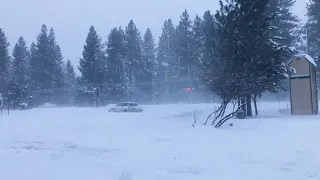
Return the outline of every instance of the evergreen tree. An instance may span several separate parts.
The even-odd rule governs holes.
[[[203,22],[201,18],[197,15],[194,20],[194,22],[192,28],[193,35],[192,38],[192,48],[194,64],[190,69],[191,77],[192,77],[191,84],[193,89],[192,93],[194,97],[196,91],[200,95],[204,95],[204,88],[199,85],[201,85],[199,77],[201,71],[203,67],[203,62],[205,47],[205,43],[203,26]],[[197,97],[198,100],[201,97]]]
[[[65,76],[64,78],[66,66],[63,61],[63,58],[60,47],[56,41],[56,38],[55,33],[53,28],[51,28],[49,34],[48,33],[49,45],[49,49],[48,56],[50,57],[48,63],[48,72],[49,70],[52,78],[52,89],[55,89],[54,94],[53,93],[55,103],[60,104],[62,104],[69,103],[65,100],[69,97],[64,95],[67,94],[67,93],[65,89],[66,84],[65,83]]]
[[[218,40],[214,45],[217,56],[213,57],[210,63],[210,68],[205,71],[206,82],[211,90],[222,98],[222,103],[216,114],[215,120],[219,119],[218,122],[212,122],[218,127],[236,114],[244,106],[240,105],[233,113],[225,116],[224,112],[226,107],[231,101],[235,101],[234,106],[241,102],[248,104],[247,115],[251,116],[251,95],[260,94],[266,91],[276,91],[282,83],[281,80],[285,77],[286,69],[281,58],[291,52],[290,50],[274,42],[273,31],[271,24],[272,17],[265,13],[268,4],[268,0],[252,0],[242,1],[232,0],[227,2],[226,5],[220,0],[220,9],[215,16],[217,22],[217,34]]]
[[[51,28],[48,36],[49,42],[50,57],[49,62],[48,62],[51,68],[50,70],[52,71],[51,73],[53,78],[54,88],[60,89],[63,88],[64,82],[64,70],[65,66],[64,64],[62,55],[61,50],[59,45],[57,44],[54,30]]]
[[[28,65],[30,57],[30,53],[23,38],[24,37],[20,37],[14,48],[13,53],[13,57],[12,70],[13,80],[12,80],[16,87],[15,92],[17,93],[10,97],[15,103],[15,105],[18,105],[24,102],[25,103],[27,102],[26,95],[27,95],[25,91],[27,90],[28,72]]]
[[[173,24],[171,19],[167,19],[164,23],[161,36],[159,38],[158,46],[156,50],[156,58],[155,69],[158,71],[154,72],[155,74],[155,81],[160,81],[165,83],[156,83],[156,89],[154,97],[158,103],[163,102],[167,102],[173,98],[171,94],[175,94],[177,88],[171,85],[176,81],[174,80],[178,80],[178,72],[179,74],[178,64],[176,59],[175,46],[176,48],[175,37],[175,28]]]
[[[41,31],[37,38],[37,43],[32,43],[30,49],[30,58],[28,71],[30,88],[33,91],[38,91],[35,94],[37,100],[36,104],[49,102],[50,103],[61,104],[66,102],[63,95],[64,91],[64,74],[65,66],[63,62],[63,59],[60,48],[56,41],[54,30],[51,28],[49,32],[46,25],[42,25]]]
[[[74,95],[75,97],[76,80],[76,76],[73,65],[72,65],[70,60],[68,60],[66,64],[65,75],[64,74],[65,79],[63,80],[65,80],[66,92],[65,96],[69,105],[73,105],[75,102]]]
[[[42,25],[41,31],[39,35],[38,34],[37,42],[36,47],[37,45],[37,61],[39,62],[38,67],[40,71],[40,77],[35,77],[35,74],[34,77],[38,79],[38,83],[40,87],[40,90],[46,90],[54,88],[53,83],[54,83],[51,69],[52,67],[52,63],[50,60],[50,50],[48,34],[48,30],[46,26],[47,25]],[[33,68],[35,67],[30,67]]]
[[[84,49],[82,54],[83,56],[80,60],[80,64],[78,68],[82,74],[82,76],[83,80],[87,82],[88,85],[94,86],[98,86],[103,84],[105,75],[106,75],[105,56],[103,49],[103,46],[100,38],[94,28],[94,26],[91,26],[88,35],[86,39],[86,44],[84,45]]]
[[[307,6],[308,11],[307,13],[308,19],[307,23],[308,33],[308,41],[309,51],[311,56],[319,58],[320,52],[320,12],[319,14],[320,2],[317,0],[310,0],[309,4]]]
[[[37,44],[32,43],[30,51],[31,51],[30,66],[30,79],[31,89],[39,91],[40,92],[36,94],[38,102],[36,103],[43,103],[47,102],[54,103],[58,104],[63,103],[64,99],[62,95],[63,91],[63,72],[62,57],[60,48],[56,42],[55,37],[54,30],[51,28],[49,33],[46,25],[42,25],[41,31],[37,38]]]
[[[50,44],[48,36],[48,30],[46,26],[47,25],[42,25],[41,31],[37,38],[37,42],[35,46],[31,45],[31,54],[30,67],[31,71],[30,74],[32,79],[35,83],[36,88],[39,90],[50,90],[55,88],[55,77],[53,73],[53,69],[51,68],[54,68],[53,63]]]
[[[30,47],[30,58],[29,63],[28,74],[29,80],[28,78],[28,83],[30,87],[30,89],[35,90],[40,90],[40,88],[38,82],[41,75],[41,61],[39,61],[37,48],[35,43],[33,41]]]
[[[204,51],[204,43],[205,39],[204,38],[203,23],[202,19],[197,15],[195,18],[192,28],[193,35],[192,38],[192,42],[193,48],[192,46],[193,57],[196,65],[194,68],[198,67],[200,63],[201,65],[202,63]]]
[[[151,83],[155,78],[153,72],[155,71],[154,67],[155,61],[155,43],[154,38],[150,29],[148,28],[145,33],[144,36],[142,45],[142,49],[143,59],[144,63],[146,63],[144,71],[143,69],[144,75],[144,79],[146,82],[150,82],[150,83],[147,83],[143,88],[144,91],[146,95],[146,99],[147,101],[152,99],[152,95],[154,94],[153,85]]]
[[[208,64],[215,55],[214,53],[215,51],[214,44],[216,44],[218,38],[219,38],[216,34],[215,30],[217,25],[213,16],[210,11],[206,11],[203,16],[202,26],[204,38],[203,44],[204,42],[203,58],[201,62],[202,62],[202,69],[207,68],[209,64]]]
[[[67,84],[71,85],[75,85],[76,80],[76,76],[73,65],[72,65],[70,60],[68,60],[66,64],[66,78]]]
[[[9,45],[10,45],[7,41],[7,39],[5,35],[5,33],[0,27],[0,93],[5,93],[9,80],[9,71],[11,63],[11,58],[9,55]]]
[[[128,73],[128,77],[130,84],[131,82],[130,87],[131,87],[129,91],[131,100],[135,100],[139,96],[144,95],[144,92],[140,91],[137,86],[138,86],[139,81],[144,81],[143,70],[145,70],[146,64],[143,60],[142,55],[141,42],[142,44],[140,33],[133,21],[131,19],[125,31],[125,46],[126,58],[127,60],[125,69],[126,69]]]
[[[196,64],[193,53],[193,48],[192,41],[193,37],[192,28],[192,23],[188,14],[187,10],[185,10],[180,17],[181,19],[178,26],[177,25],[176,36],[176,48],[177,58],[179,65],[180,70],[179,75],[180,79],[187,79],[189,74],[189,68],[194,66]]]
[[[276,16],[271,20],[271,26],[277,27],[276,28],[276,29],[272,34],[275,38],[275,42],[285,46],[292,47],[296,46],[296,43],[300,40],[299,38],[299,34],[297,34],[299,29],[299,24],[300,20],[297,16],[293,14],[291,10],[294,5],[296,1],[297,0],[269,0],[269,2],[267,10],[268,14],[272,16]]]
[[[125,40],[124,31],[120,28],[113,28],[110,33],[108,37],[107,48],[106,52],[108,56],[107,61],[107,77],[108,81],[110,84],[108,87],[108,100],[112,102],[120,102],[126,100],[128,100],[129,95],[128,88],[129,90],[128,83],[129,79],[128,78],[128,74],[126,70],[127,66],[125,50]]]

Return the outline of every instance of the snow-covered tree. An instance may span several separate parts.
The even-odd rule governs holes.
[[[105,61],[106,59],[105,54],[103,50],[103,45],[100,37],[97,33],[93,25],[92,27],[91,25],[88,35],[86,39],[86,44],[84,45],[84,49],[82,55],[83,56],[80,60],[79,65],[79,69],[82,75],[83,80],[87,82],[89,86],[98,86],[103,84],[104,82],[104,78],[106,74],[106,70]]]
[[[27,84],[28,76],[27,78],[28,74],[27,72],[28,70],[28,65],[30,57],[30,53],[27,46],[26,47],[26,42],[25,42],[23,37],[20,37],[14,47],[12,57],[13,55],[12,72],[14,81],[15,81],[20,85],[25,85]]]
[[[125,40],[126,64],[126,69],[128,73],[128,78],[130,83],[130,87],[129,91],[131,100],[137,100],[138,96],[144,95],[143,94],[143,92],[138,89],[138,83],[144,80],[143,74],[143,70],[145,70],[146,64],[143,60],[142,53],[142,41],[139,30],[137,28],[132,19],[129,23],[125,30]]]
[[[197,15],[194,20],[192,28],[192,46],[193,58],[195,62],[195,66],[192,68],[197,68],[201,66],[203,58],[204,52],[204,44],[205,40],[204,38],[203,23],[202,19]]]
[[[68,60],[66,64],[64,79],[64,88],[65,88],[64,92],[64,96],[67,104],[72,105],[75,103],[75,98],[74,100],[76,85],[76,76],[73,65],[72,65],[70,60]]]
[[[202,25],[204,37],[203,41],[204,45],[204,49],[202,63],[202,68],[207,68],[209,60],[210,61],[211,61],[212,57],[216,56],[214,54],[215,50],[213,46],[216,42],[216,38],[220,38],[216,35],[215,28],[217,25],[213,16],[210,11],[206,11],[203,16]]]
[[[65,76],[65,67],[66,69],[65,63],[63,60],[63,58],[60,47],[57,42],[56,39],[55,33],[53,28],[51,28],[49,34],[48,33],[49,45],[49,55],[48,70],[49,70],[52,77],[52,85],[53,89],[56,89],[53,94],[54,98],[54,102],[58,104],[64,104],[68,103],[66,99],[68,99],[68,96],[66,96],[67,92],[65,88],[66,87],[64,74]]]
[[[175,95],[177,90],[173,85],[175,80],[178,80],[179,66],[176,56],[175,47],[176,49],[175,34],[175,28],[173,24],[171,19],[167,19],[164,23],[161,36],[159,37],[158,46],[156,50],[156,60],[155,69],[158,69],[155,73],[155,79],[158,83],[155,84],[155,94],[154,96],[157,103],[168,101],[172,99],[171,97]]]
[[[35,57],[31,57],[31,65],[30,69],[32,70],[31,73],[31,78],[35,81],[37,85],[40,90],[46,90],[54,88],[53,84],[54,82],[54,78],[51,69],[50,50],[48,34],[48,30],[46,26],[47,25],[42,25],[41,31],[37,38]]]
[[[310,0],[310,1],[307,7],[308,11],[307,14],[308,18],[307,22],[308,34],[308,39],[310,54],[311,55],[314,57],[315,57],[320,55],[320,15],[319,11],[320,5],[320,1],[316,0]]]
[[[38,56],[37,51],[37,47],[35,43],[33,41],[30,47],[30,56],[28,72],[28,78],[29,76],[28,82],[30,89],[35,90],[40,90],[40,88],[38,84],[38,79],[40,75],[41,77],[41,60],[40,62]]]
[[[197,15],[194,20],[193,22],[192,31],[192,45],[193,59],[194,63],[193,64],[190,68],[191,79],[192,85],[191,83],[194,92],[197,92],[197,94],[202,96],[203,97],[205,89],[201,84],[200,77],[199,79],[202,69],[205,68],[203,65],[205,50],[205,39],[203,25],[203,20]],[[199,95],[197,98],[200,99]],[[192,92],[191,92],[191,93],[195,94]]]
[[[27,95],[28,79],[29,81],[28,74],[30,54],[23,37],[20,37],[14,47],[13,53],[12,54],[13,58],[12,69],[12,83],[14,84],[15,90],[16,93],[11,96],[11,98],[14,102],[16,106],[27,101]]]
[[[246,110],[244,104],[248,104],[247,114],[251,116],[251,95],[255,94],[259,94],[266,91],[276,91],[280,86],[287,70],[283,64],[281,58],[291,52],[290,49],[275,43],[275,39],[272,34],[273,29],[271,25],[272,17],[266,14],[265,11],[268,4],[268,0],[251,0],[243,1],[231,0],[226,3],[220,2],[220,9],[215,16],[217,23],[216,36],[217,34],[217,42],[213,44],[216,51],[217,56],[211,58],[210,68],[207,68],[204,75],[207,85],[213,92],[221,97],[222,101],[220,108],[214,112],[215,116],[213,123],[216,127],[220,127],[225,122],[236,114],[241,109]],[[225,115],[225,108],[230,102],[234,102],[234,110],[231,114]]]
[[[48,37],[49,41],[50,57],[49,62],[48,62],[51,68],[54,84],[54,87],[59,89],[63,88],[64,84],[64,71],[65,67],[60,47],[56,41],[55,33],[53,28],[51,28]]]
[[[145,101],[151,101],[154,90],[153,83],[151,84],[152,81],[155,80],[155,77],[153,72],[155,72],[154,66],[155,64],[155,45],[154,38],[150,29],[149,27],[145,32],[142,45],[142,50],[143,60],[145,64],[145,68],[143,71],[143,79],[145,82],[149,82],[144,85],[140,86],[144,92],[145,96]]]
[[[8,86],[9,78],[9,73],[11,62],[11,58],[9,55],[9,45],[10,45],[5,35],[5,33],[0,27],[0,93],[5,93],[6,89],[7,84]]]
[[[113,28],[110,33],[108,37],[107,46],[106,52],[108,56],[107,59],[107,82],[109,82],[108,89],[108,100],[116,103],[121,101],[128,100],[129,94],[128,89],[129,91],[128,82],[129,84],[128,73],[126,70],[127,66],[125,50],[125,40],[124,31],[120,28]]]
[[[54,103],[63,103],[64,99],[62,95],[63,94],[64,80],[64,64],[62,60],[62,56],[60,48],[56,41],[54,30],[51,28],[49,32],[46,25],[42,25],[41,31],[37,38],[37,42],[32,44],[30,49],[31,55],[29,65],[29,75],[30,89],[33,91],[37,91],[34,95],[36,96],[37,102],[35,103],[43,103],[47,102]]]
[[[298,38],[300,37],[298,33],[300,22],[298,16],[293,14],[292,9],[296,1],[297,0],[269,0],[267,11],[269,15],[274,16],[274,17],[271,21],[271,26],[273,26],[277,29],[271,34],[276,37],[275,42],[276,42],[282,45],[290,47],[295,47],[297,42],[301,39]]]
[[[194,58],[193,53],[193,46],[192,42],[193,38],[192,26],[192,22],[188,13],[186,9],[182,14],[180,18],[181,18],[178,27],[177,25],[176,36],[176,50],[177,58],[179,65],[179,70],[180,68],[179,74],[179,78],[182,79],[187,79],[188,77],[189,72],[188,68],[192,67],[196,64],[196,60]]]

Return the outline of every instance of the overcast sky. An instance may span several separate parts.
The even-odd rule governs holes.
[[[24,37],[28,45],[37,38],[36,37],[39,32],[42,24],[46,24],[48,28],[52,27],[55,29],[57,40],[62,49],[64,58],[69,59],[77,66],[90,25],[94,25],[99,35],[106,41],[111,28],[121,26],[125,27],[128,23],[130,19],[133,19],[142,35],[148,26],[152,31],[157,40],[159,35],[161,34],[161,30],[164,20],[171,18],[176,25],[183,10],[187,9],[192,18],[197,14],[202,15],[204,11],[208,10],[215,11],[218,5],[218,0],[1,0],[0,13],[0,26],[5,32],[12,49],[20,36]],[[307,0],[296,0],[297,2],[293,10],[294,13],[305,19]]]

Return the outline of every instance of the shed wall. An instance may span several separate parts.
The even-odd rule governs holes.
[[[310,78],[299,78],[295,79],[291,79],[290,81],[291,87],[291,111],[293,115],[308,115],[313,114],[312,110],[313,112],[311,97],[312,92],[310,88],[311,83]]]
[[[296,70],[296,74],[294,75],[307,75],[311,74],[309,72],[309,68],[310,64],[307,60],[303,58],[304,59],[293,59],[290,64],[290,66]]]

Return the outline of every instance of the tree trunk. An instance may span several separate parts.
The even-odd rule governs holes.
[[[247,99],[246,97],[247,103],[247,115],[248,117],[252,117],[252,112],[251,99],[251,95],[247,95]]]
[[[258,116],[257,102],[257,95],[254,95],[253,101],[254,101],[255,115]]]
[[[242,111],[246,112],[247,115],[247,113],[246,106],[243,104],[247,103],[245,102],[245,98],[243,96],[241,99],[241,104],[240,102]]]

